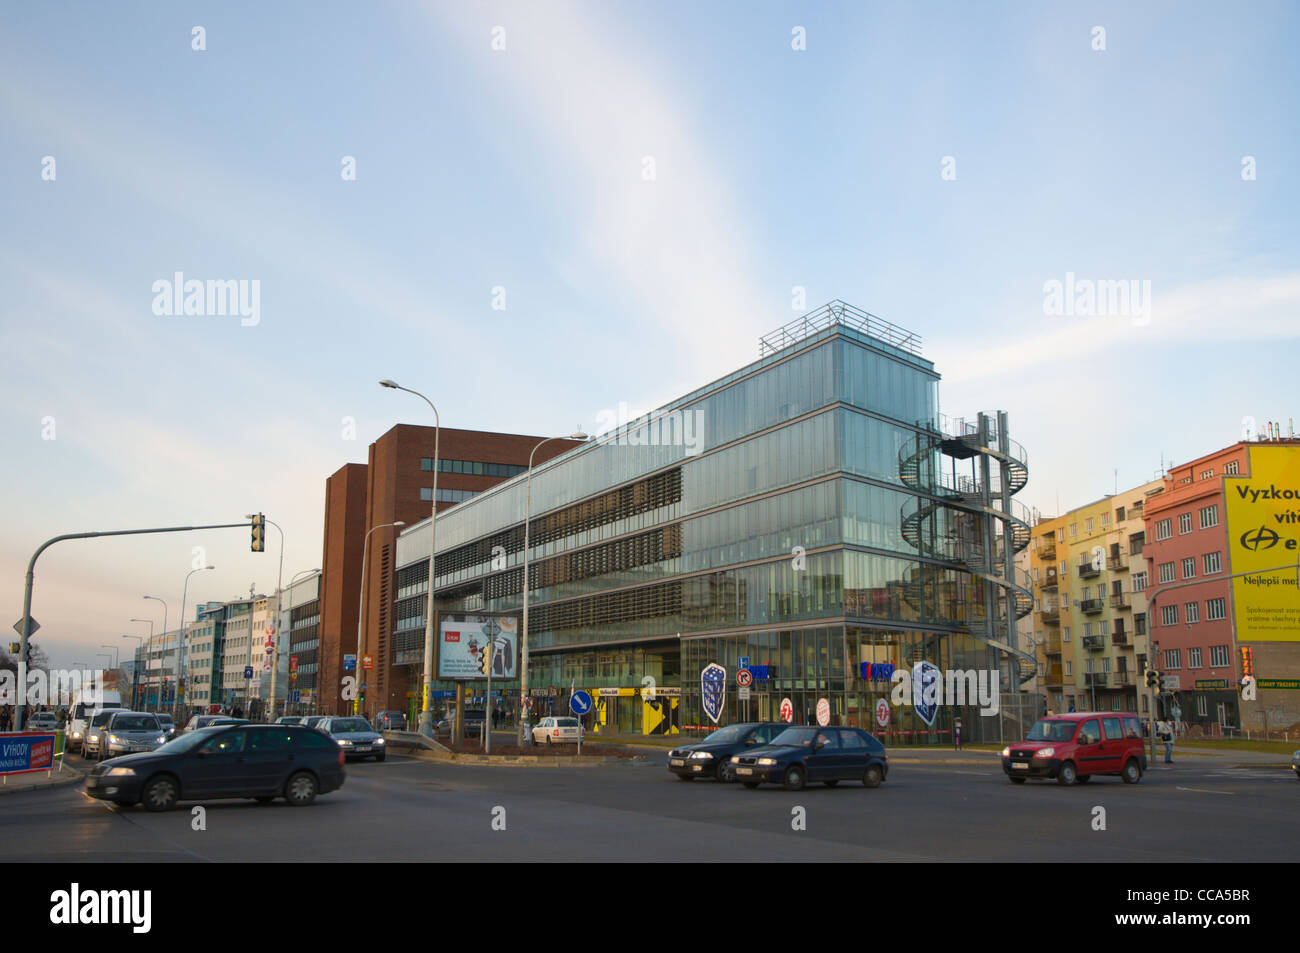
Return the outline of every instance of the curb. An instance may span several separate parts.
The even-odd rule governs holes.
[[[505,755],[497,756],[452,753],[446,754],[437,753],[425,748],[413,746],[409,749],[394,753],[433,763],[486,766],[533,767],[594,767],[616,764],[629,764],[646,761],[645,757],[639,756],[629,759],[607,756],[596,758],[581,758],[574,756]],[[397,742],[392,747],[407,747]]]
[[[4,795],[65,786],[83,781],[86,775],[71,768],[65,770],[72,772],[72,776],[42,782],[12,785],[0,785],[0,796]]]

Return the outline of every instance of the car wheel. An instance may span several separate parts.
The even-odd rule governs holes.
[[[376,761],[377,762],[381,762],[385,761],[386,757],[386,752],[374,756]]]
[[[879,786],[883,780],[883,771],[879,765],[872,764],[867,767],[863,777],[863,783],[865,787],[871,788],[875,788]]]
[[[806,777],[804,769],[798,765],[793,765],[786,772],[783,783],[786,790],[791,791],[798,791],[802,790],[805,784]]]
[[[552,736],[548,735],[546,737],[546,744],[550,746],[553,742]]]
[[[290,777],[286,784],[285,793],[286,800],[293,806],[306,806],[311,804],[317,796],[318,786],[315,778],[309,772],[298,772]]]
[[[260,804],[270,803],[274,800],[274,796],[260,796],[255,798],[255,801]]]
[[[742,782],[744,787],[748,789],[755,789],[759,786],[758,782],[750,781]]]
[[[1123,770],[1121,776],[1124,782],[1130,784],[1138,783],[1141,778],[1141,770],[1137,759],[1130,758],[1126,763]]]
[[[1027,778],[1014,776],[1009,776],[1008,779],[1011,783],[1016,784],[1024,784]]]
[[[839,782],[838,778],[833,780],[828,780],[823,782],[826,787],[835,787]]]
[[[1077,783],[1082,784],[1086,783],[1090,781],[1091,777],[1090,775],[1079,775],[1077,778]]]
[[[152,779],[143,791],[143,803],[146,809],[152,812],[160,812],[170,810],[175,807],[179,795],[179,791],[176,781],[168,775]]]
[[[728,765],[725,760],[716,767],[715,781],[716,780],[721,783],[724,783],[728,781]]]
[[[1056,780],[1059,785],[1066,786],[1073,785],[1077,779],[1077,770],[1072,762],[1066,761],[1060,766]]]

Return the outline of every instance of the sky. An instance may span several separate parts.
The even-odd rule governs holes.
[[[1030,460],[1030,482],[1019,499],[1049,515],[1154,478],[1164,463],[1185,461],[1239,440],[1244,423],[1300,417],[1295,378],[1300,349],[1300,69],[1294,56],[1300,8],[1286,3],[568,3],[39,3],[10,8],[0,39],[0,296],[2,499],[0,601],[19,619],[26,563],[40,542],[60,533],[233,522],[260,510],[284,529],[284,578],[321,565],[324,480],[395,423],[433,423],[422,401],[376,385],[385,377],[431,395],[445,426],[549,435],[587,428],[620,404],[647,411],[758,358],[758,337],[835,298],[918,333],[939,374],[942,411],[956,418],[1004,409]],[[57,543],[38,562],[33,613],[53,664],[90,663],[162,623],[162,598],[174,627],[190,568],[186,605],[275,589],[279,538],[254,555],[245,528]],[[168,315],[159,286],[182,278],[244,283],[245,311]],[[1097,282],[1126,282],[1128,302],[1078,290]]]

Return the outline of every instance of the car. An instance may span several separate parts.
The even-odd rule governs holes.
[[[163,730],[166,740],[170,740],[175,737],[177,729],[171,714],[167,713],[155,713],[156,716]]]
[[[1300,751],[1294,751],[1291,766],[1295,777],[1300,781]]]
[[[534,744],[577,743],[584,733],[579,720],[575,717],[550,716],[542,718],[531,730]]]
[[[54,731],[58,730],[58,717],[52,712],[38,712],[30,717],[26,722],[24,730],[31,731]]]
[[[301,716],[282,716],[277,719],[275,723],[279,725],[299,725],[303,722]]]
[[[375,727],[380,730],[405,730],[407,725],[407,719],[405,713],[398,711],[381,711],[376,715]]]
[[[111,716],[106,725],[104,735],[99,741],[98,751],[101,759],[121,755],[153,750],[166,742],[165,732],[157,716],[152,713],[124,711],[117,711]]]
[[[333,716],[325,718],[316,726],[316,730],[327,735],[336,742],[348,757],[361,758],[374,757],[376,761],[384,761],[386,757],[385,740],[380,732],[376,731],[365,718],[357,716]]]
[[[783,722],[733,724],[716,730],[699,741],[679,746],[668,752],[668,770],[682,780],[688,781],[698,777],[713,777],[719,781],[735,780],[730,770],[730,759],[735,755],[752,747],[767,744],[789,726]]]
[[[126,711],[126,709],[108,709],[94,713],[91,717],[85,730],[81,743],[82,757],[104,760],[105,741],[107,726],[112,717],[120,711]]]
[[[184,732],[188,733],[216,725],[243,724],[249,723],[247,719],[240,719],[225,715],[215,714],[202,714],[193,716],[187,724]]]
[[[151,752],[121,756],[96,765],[85,780],[85,794],[126,808],[141,802],[148,811],[167,811],[180,802],[226,798],[252,798],[264,804],[282,796],[293,806],[309,806],[318,796],[339,789],[346,779],[343,749],[323,735],[301,726],[246,724],[208,727],[185,733]]]
[[[89,702],[82,702],[72,709],[73,714],[68,723],[67,734],[67,750],[77,749],[82,757],[89,757],[89,751],[86,743],[91,724],[98,715],[127,709],[119,704],[109,704],[99,707],[92,708]]]
[[[481,709],[465,709],[465,737],[476,737],[480,732],[485,719],[485,711]],[[448,712],[446,717],[437,723],[436,730],[439,735],[451,735],[455,720],[455,710]]]
[[[320,724],[328,716],[320,715],[311,715],[309,716],[304,716],[301,721],[302,725],[311,728],[317,728]]]
[[[842,780],[859,780],[868,788],[876,788],[887,778],[888,762],[884,744],[864,730],[851,727],[788,726],[769,743],[732,756],[730,773],[747,788],[753,789],[764,783],[778,783],[791,792],[801,790],[808,781],[820,782],[832,788]]]
[[[1029,778],[1052,779],[1063,785],[1088,782],[1093,775],[1119,775],[1125,783],[1138,783],[1147,768],[1147,757],[1141,720],[1136,714],[1117,712],[1080,712],[1048,716],[1037,721],[1023,741],[1005,747],[1001,755],[1002,769],[1012,783],[1022,784]]]

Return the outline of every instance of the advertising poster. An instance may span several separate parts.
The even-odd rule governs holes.
[[[482,653],[491,651],[491,673],[493,678],[510,679],[516,677],[516,659],[518,643],[518,620],[513,617],[495,617],[500,629],[490,649],[487,628],[491,617],[453,614],[444,616],[441,621],[438,661],[438,677],[452,679],[487,679],[482,667]]]
[[[1300,559],[1300,448],[1281,446],[1251,446],[1250,451],[1250,477],[1224,477],[1226,532],[1232,574],[1297,564]],[[1300,642],[1300,592],[1297,588],[1296,567],[1232,579],[1233,608],[1236,637],[1240,642]]]

